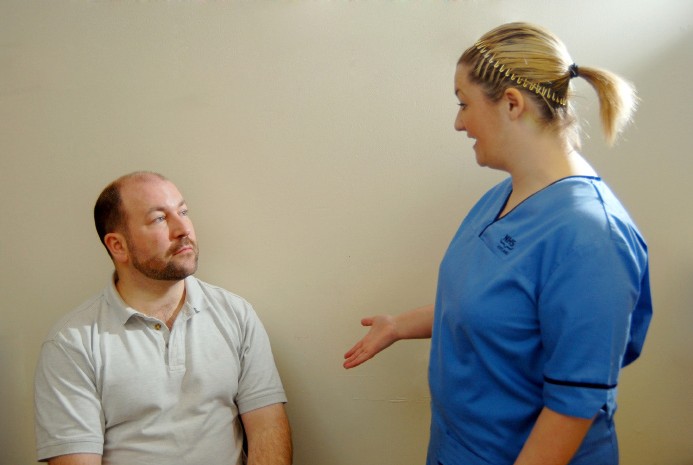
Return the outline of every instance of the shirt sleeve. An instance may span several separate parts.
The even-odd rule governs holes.
[[[287,399],[274,360],[269,339],[264,327],[250,304],[245,301],[246,311],[243,326],[243,335],[240,358],[241,370],[236,401],[240,414],[276,403],[285,403]]]
[[[642,346],[651,310],[647,272],[646,254],[642,249],[638,250],[621,241],[610,241],[574,251],[555,269],[541,292],[538,305],[543,344],[546,352],[544,375],[544,397],[546,406],[559,413],[590,419],[603,407],[610,415],[615,411],[616,388],[621,367],[636,358]]]
[[[96,387],[93,369],[89,361],[89,357],[69,344],[49,340],[43,344],[35,376],[35,423],[38,461],[44,461],[54,456],[77,453],[103,454],[103,443],[104,419]]]

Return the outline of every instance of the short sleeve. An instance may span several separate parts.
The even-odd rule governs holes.
[[[538,309],[543,343],[546,355],[544,373],[544,397],[546,406],[557,412],[577,417],[592,418],[601,407],[612,413],[615,409],[615,393],[621,367],[639,355],[651,313],[646,257],[642,250],[634,250],[622,241],[609,241],[574,251],[556,267],[540,294]]]
[[[256,409],[277,403],[285,403],[287,399],[274,360],[269,339],[264,327],[250,304],[245,301],[246,311],[243,330],[243,337],[240,356],[241,372],[236,400],[240,414]]]
[[[94,373],[87,356],[68,344],[60,344],[52,340],[43,344],[35,375],[35,422],[38,460],[43,460],[60,455],[79,453],[103,454],[103,442],[104,420],[96,387]]]

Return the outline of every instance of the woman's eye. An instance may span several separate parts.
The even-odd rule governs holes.
[[[463,102],[459,102],[461,103],[458,103],[458,105],[461,109],[465,109],[467,105]]]

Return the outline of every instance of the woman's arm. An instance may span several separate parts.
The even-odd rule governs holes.
[[[593,420],[569,416],[558,413],[544,406],[537,420],[514,465],[564,465],[568,464],[578,449],[589,429]]]
[[[407,339],[430,338],[432,331],[434,305],[430,304],[395,316],[381,315],[362,319],[361,324],[371,328],[367,334],[360,340],[344,355],[345,361],[343,365],[346,369],[355,367],[370,359],[378,353],[391,345],[398,340]]]

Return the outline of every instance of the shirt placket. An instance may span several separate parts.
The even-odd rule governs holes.
[[[189,307],[185,305],[176,319],[170,332],[166,329],[168,334],[167,351],[168,365],[169,371],[184,371],[186,360],[186,340],[187,320],[191,318],[192,313]]]
[[[172,330],[159,320],[155,319],[146,318],[146,323],[155,333],[159,342],[159,346],[160,352],[164,359],[164,361],[170,371],[177,371],[184,370],[185,362],[184,325],[180,325],[176,324],[178,319],[174,323]]]

